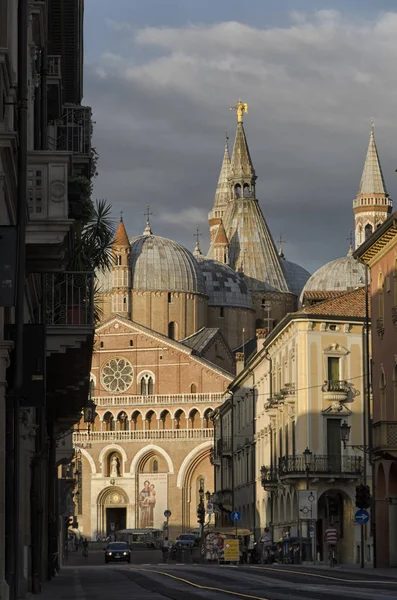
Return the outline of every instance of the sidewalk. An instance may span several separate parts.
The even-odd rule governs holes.
[[[397,568],[375,568],[370,564],[366,564],[362,570],[358,564],[350,565],[338,565],[331,568],[325,563],[314,565],[313,564],[293,565],[293,566],[303,570],[305,569],[313,569],[324,570],[331,573],[336,572],[344,572],[354,574],[365,574],[366,572],[372,576],[376,576],[387,577],[391,579],[397,579]]]
[[[38,600],[84,600],[85,598],[77,569],[73,567],[67,567],[63,566],[59,574],[50,581],[46,581],[43,585],[41,594],[31,594],[29,597],[33,600],[34,597]]]

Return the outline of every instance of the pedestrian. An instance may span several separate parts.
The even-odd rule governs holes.
[[[331,567],[336,561],[336,557],[337,547],[339,539],[339,534],[332,521],[331,521],[328,527],[325,532],[324,536],[324,540],[328,547],[328,558],[329,556]]]
[[[164,563],[166,563],[168,559],[170,544],[170,543],[167,536],[165,538],[162,545],[162,550]]]
[[[85,537],[82,543],[82,556],[86,558],[88,558],[88,541]]]

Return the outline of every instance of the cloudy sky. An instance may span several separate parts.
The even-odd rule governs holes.
[[[145,205],[151,204],[153,233],[174,239],[191,249],[194,245],[193,234],[198,223],[202,232],[201,245],[204,252],[208,245],[207,214],[211,207],[222,158],[226,129],[233,143],[236,117],[228,108],[240,98],[250,105],[244,124],[257,174],[257,196],[274,238],[284,235],[286,256],[313,272],[317,267],[347,252],[349,232],[353,228],[352,201],[357,192],[368,143],[371,117],[375,120],[375,133],[388,191],[396,199],[397,135],[397,8],[395,0],[85,0],[85,102],[93,107],[95,126],[94,143],[100,155],[99,176],[95,183],[95,197],[106,197],[113,206],[116,219],[121,209],[130,236],[143,232]]]

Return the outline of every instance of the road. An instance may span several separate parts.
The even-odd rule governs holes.
[[[232,566],[177,564],[163,564],[158,551],[134,552],[132,564],[103,564],[103,552],[91,552],[87,561],[78,554],[70,557],[68,566],[63,568],[60,574],[45,586],[41,600],[126,600],[216,600],[232,599],[263,600],[317,599],[322,600],[395,600],[397,596],[397,575],[380,575],[370,571],[347,572],[337,568],[331,570],[306,567],[249,565],[245,566]]]

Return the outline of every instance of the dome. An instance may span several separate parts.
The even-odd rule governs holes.
[[[355,289],[364,285],[365,275],[365,266],[357,262],[353,257],[353,252],[351,248],[346,256],[332,261],[321,267],[310,277],[303,289],[301,300],[306,292],[313,291],[347,291]]]
[[[284,256],[280,256],[280,260],[290,291],[294,294],[299,297],[306,283],[310,277],[310,273],[305,269],[299,265],[295,263],[289,261],[284,258]]]
[[[207,304],[210,306],[237,307],[252,308],[252,300],[243,276],[239,275],[231,268],[227,265],[214,260],[208,259],[203,256],[195,256],[205,280],[206,293],[209,299]]]
[[[136,290],[164,290],[205,294],[205,286],[203,276],[193,255],[185,248],[172,240],[146,233],[130,240],[131,246],[130,262],[131,270],[131,289]]]

